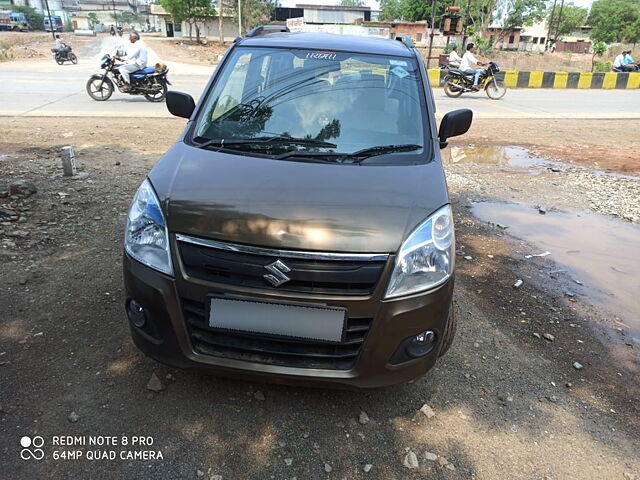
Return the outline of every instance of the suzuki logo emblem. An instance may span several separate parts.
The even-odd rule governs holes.
[[[291,270],[285,263],[280,260],[278,260],[264,267],[269,273],[262,276],[271,283],[275,288],[291,280],[291,278],[285,274],[291,271]]]

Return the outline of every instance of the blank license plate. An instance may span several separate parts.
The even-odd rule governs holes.
[[[209,313],[209,327],[216,329],[220,329],[315,340],[330,342],[342,342],[344,333],[346,314],[346,309],[334,307],[306,306],[276,303],[261,301],[250,301],[211,297]]]

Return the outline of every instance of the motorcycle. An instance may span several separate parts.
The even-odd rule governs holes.
[[[506,93],[507,88],[504,82],[495,78],[495,76],[500,70],[496,62],[490,62],[487,67],[481,72],[477,87],[473,87],[474,77],[474,73],[466,73],[459,69],[455,68],[449,68],[443,80],[445,94],[452,98],[456,98],[467,92],[475,92],[484,89],[488,97],[495,100],[501,99]]]
[[[156,71],[155,67],[148,67],[134,72],[130,74],[130,90],[124,90],[125,81],[118,69],[122,64],[116,64],[117,58],[107,54],[102,57],[101,64],[101,68],[106,70],[104,74],[95,74],[90,77],[86,85],[86,89],[89,96],[96,101],[106,101],[111,97],[116,86],[121,93],[126,93],[132,95],[143,95],[149,102],[162,102],[165,98],[168,89],[167,85],[171,85],[167,78],[168,70],[166,66],[162,66],[160,71]]]
[[[51,51],[54,55],[54,59],[58,65],[63,65],[65,61],[69,61],[73,64],[77,64],[78,60],[77,56],[73,53],[71,47],[65,45],[64,47],[57,49],[52,47]]]

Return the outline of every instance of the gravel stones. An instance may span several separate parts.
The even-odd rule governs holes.
[[[403,466],[409,469],[418,469],[419,467],[419,463],[416,455],[413,451],[409,451],[405,456],[403,460]]]
[[[361,411],[359,415],[359,423],[363,425],[365,425],[369,423],[371,421],[366,412],[362,411]]]
[[[151,376],[149,382],[148,380],[147,389],[149,390],[158,393],[164,390],[165,386],[162,384],[160,380],[154,372]]]
[[[434,411],[428,404],[424,404],[421,408],[420,411],[425,417],[430,418],[429,419],[434,417],[435,416],[435,412]]]
[[[576,361],[576,362],[573,363],[573,368],[577,369],[575,370],[580,370],[584,368],[583,365]]]
[[[69,414],[68,419],[71,423],[77,423],[80,417],[79,416],[75,411],[73,411]]]

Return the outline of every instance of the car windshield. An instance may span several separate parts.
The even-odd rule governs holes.
[[[418,66],[413,58],[338,52],[292,49],[239,47],[235,49],[225,63],[219,78],[207,98],[196,125],[193,140],[196,146],[218,148],[280,158],[321,158],[329,162],[341,157],[361,161],[374,156],[379,163],[426,162],[424,101],[421,92]]]

